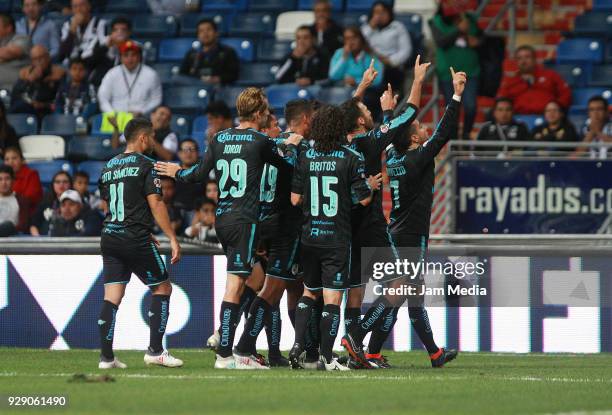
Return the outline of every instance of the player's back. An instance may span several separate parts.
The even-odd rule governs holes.
[[[107,162],[102,171],[98,182],[101,198],[108,203],[108,212],[105,218],[101,235],[135,242],[148,241],[154,224],[153,217],[148,204],[147,198],[149,194],[161,194],[161,185],[153,167],[154,160],[139,153],[122,153]]]

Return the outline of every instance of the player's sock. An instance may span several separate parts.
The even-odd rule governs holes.
[[[292,309],[288,309],[288,315],[291,323],[294,329],[295,329],[295,323],[296,313],[296,309],[294,308]]]
[[[269,318],[265,321],[265,326],[268,344],[268,357],[278,357],[281,355],[280,350],[280,341],[282,325],[279,303],[278,303],[270,307]]]
[[[256,297],[252,302],[248,317],[246,321],[243,333],[237,345],[237,350],[242,353],[256,353],[256,342],[260,332],[263,328],[266,321],[270,319],[269,315],[270,313],[270,306],[262,297]]]
[[[360,321],[361,313],[361,309],[356,307],[346,307],[345,310],[344,318],[345,332],[353,332],[353,326],[358,325]]]
[[[323,298],[319,297],[313,304],[309,322],[308,322],[304,345],[308,355],[318,356],[319,352],[320,334],[320,323],[321,315],[323,307]]]
[[[340,322],[340,309],[339,305],[325,304],[321,316],[320,331],[321,329],[321,345],[320,349],[321,355],[325,357],[327,363],[331,363],[332,355],[333,345],[337,336]]]
[[[232,356],[232,350],[236,328],[240,318],[240,305],[238,304],[223,301],[220,310],[220,342],[217,350],[217,354],[222,357],[228,357]]]
[[[389,305],[388,301],[383,297],[379,297],[366,312],[359,324],[353,326],[353,331],[350,333],[356,343],[361,343],[368,332],[370,332],[379,322],[385,316],[385,310]]]
[[[148,313],[149,317],[150,335],[150,342],[148,350],[150,355],[160,355],[163,351],[162,340],[165,333],[169,315],[169,305],[170,295],[152,295],[150,308]]]
[[[386,308],[384,317],[372,331],[368,346],[368,354],[379,354],[385,341],[386,341],[390,334],[397,319],[398,307]]]
[[[297,304],[296,311],[295,334],[295,343],[298,343],[303,346],[305,343],[305,337],[307,329],[308,324],[310,320],[312,312],[312,308],[315,302],[314,300],[308,297],[304,296],[300,298]]]
[[[113,346],[114,331],[115,327],[116,315],[118,308],[118,306],[106,300],[103,303],[98,322],[101,342],[101,358],[106,361],[111,361],[114,359]]]
[[[437,353],[439,349],[434,340],[428,317],[428,313],[422,305],[418,307],[408,307],[409,315],[412,326],[418,335],[430,355]]]
[[[245,319],[248,318],[248,314],[253,300],[254,300],[257,295],[255,291],[247,285],[245,285],[244,290],[240,298],[240,315],[244,315]]]

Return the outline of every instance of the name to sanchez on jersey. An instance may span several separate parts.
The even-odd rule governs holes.
[[[107,182],[111,180],[115,180],[123,178],[128,177],[138,176],[139,174],[140,167],[126,167],[120,169],[108,171],[103,174],[102,178],[102,182]]]

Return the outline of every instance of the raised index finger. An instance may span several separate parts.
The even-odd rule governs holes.
[[[453,67],[451,65],[450,69],[453,79],[455,76],[455,72]]]
[[[369,70],[373,70],[374,68],[374,58],[372,58],[369,66]]]

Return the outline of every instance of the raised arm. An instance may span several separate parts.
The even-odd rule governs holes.
[[[370,65],[368,69],[364,73],[361,81],[355,90],[353,96],[362,100],[364,96],[365,92],[373,83],[377,77],[378,73],[374,65],[374,59],[371,59]]]
[[[162,175],[174,178],[179,182],[190,183],[202,183],[206,181],[210,172],[214,166],[214,159],[211,146],[209,146],[204,156],[204,160],[199,162],[195,165],[188,169],[182,169],[178,164],[169,162],[155,162],[155,170],[161,175]]]
[[[430,61],[422,64],[420,62],[420,54],[416,58],[414,69],[414,79],[409,97],[407,101],[408,103],[413,105],[418,108],[421,100],[421,96],[422,86],[424,82],[428,67],[430,66]]]

